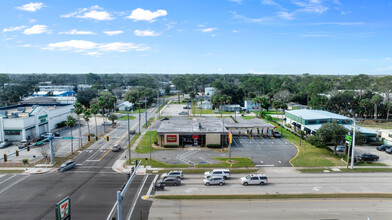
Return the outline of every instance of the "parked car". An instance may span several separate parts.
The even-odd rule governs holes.
[[[273,131],[273,136],[276,138],[281,138],[281,134],[277,131]]]
[[[337,152],[344,152],[345,150],[345,146],[338,146],[336,149]]]
[[[59,137],[60,136],[60,132],[58,131],[57,131],[52,134],[56,137]]]
[[[112,125],[112,123],[110,122],[106,122],[102,123],[102,125]]]
[[[376,148],[378,151],[385,151],[390,148],[392,147],[392,146],[388,145],[381,145]]]
[[[162,175],[163,179],[168,178],[174,177],[179,179],[183,179],[183,172],[181,171],[169,171],[169,172]]]
[[[379,156],[372,154],[368,153],[364,153],[366,154],[363,154],[357,157],[358,160],[361,161],[377,161],[379,158]]]
[[[136,134],[136,130],[129,130],[129,134]]]
[[[218,185],[223,186],[225,183],[225,179],[223,177],[219,176],[211,176],[209,177],[204,179],[203,181],[206,186],[213,185]]]
[[[268,181],[268,177],[263,174],[252,174],[245,177],[240,178],[240,182],[241,184],[246,186],[249,185],[263,185],[267,183]]]
[[[28,146],[26,145],[30,145],[30,141],[26,140],[22,140],[24,141],[19,142],[18,147],[19,149],[23,149],[24,148]]]
[[[187,106],[189,105],[185,106],[184,105],[183,109],[191,109],[191,106]]]
[[[115,144],[112,148],[112,152],[118,152],[121,148],[121,146],[116,144],[116,146]]]
[[[384,151],[389,154],[392,154],[392,147],[387,149]]]
[[[229,179],[231,178],[230,174],[230,170],[226,169],[215,169],[211,171],[209,171],[204,173],[206,179],[207,178],[208,178],[212,176],[217,177],[215,176],[221,177],[225,179]]]
[[[177,113],[180,115],[188,115],[188,113],[184,111]]]
[[[59,172],[63,172],[71,169],[76,167],[76,162],[72,160],[69,160],[67,161],[61,165],[58,169]]]
[[[175,177],[168,177],[159,182],[159,184],[164,184],[164,186],[176,186],[181,185],[181,180]]]
[[[0,143],[0,149],[5,148],[12,145],[12,142],[11,142],[7,140],[5,140],[5,141]]]
[[[155,107],[156,105],[156,103],[153,103],[152,102],[151,107]]]
[[[165,117],[160,120],[162,121],[169,120],[169,118],[167,117]]]

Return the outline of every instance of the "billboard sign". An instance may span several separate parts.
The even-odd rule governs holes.
[[[166,142],[177,142],[177,135],[167,135],[166,138]]]

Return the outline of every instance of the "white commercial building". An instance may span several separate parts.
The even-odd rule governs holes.
[[[68,115],[73,114],[73,105],[67,104],[43,104],[39,105],[23,104],[19,105],[11,106],[0,108],[0,141],[8,140],[11,141],[32,140],[39,137],[43,133],[52,131],[56,127],[58,123],[65,121]]]
[[[214,94],[216,90],[214,87],[206,87],[205,90],[205,94],[203,95],[211,97],[213,94],[214,96]]]

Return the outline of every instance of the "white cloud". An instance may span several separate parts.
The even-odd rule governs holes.
[[[252,23],[260,23],[268,21],[270,21],[273,19],[270,17],[254,18],[249,18],[242,15],[237,14],[236,12],[232,12],[234,18],[237,19],[247,22]]]
[[[60,42],[48,44],[47,46],[41,49],[51,50],[68,51],[72,51],[81,53],[85,53],[87,55],[98,56],[104,54],[101,52],[127,52],[132,50],[139,51],[145,51],[150,48],[139,44],[119,42],[105,43],[96,43],[91,41],[79,40],[71,40],[69,41]]]
[[[110,36],[117,35],[124,33],[122,30],[118,30],[116,31],[104,31],[104,33]]]
[[[37,21],[36,19],[29,19],[29,23],[33,23]]]
[[[223,69],[222,68],[218,68],[218,70],[220,73]]]
[[[3,29],[3,32],[11,32],[21,30],[27,27],[23,25],[22,26],[18,26],[6,28]]]
[[[30,3],[17,7],[16,8],[20,10],[31,12],[34,12],[40,9],[45,6],[43,3],[39,3],[37,2],[35,3]]]
[[[294,1],[294,5],[295,4],[300,7],[302,8],[297,11],[299,11],[308,12],[321,14],[328,10],[328,7],[324,6],[320,0],[308,0],[306,1]]]
[[[135,30],[134,33],[137,36],[151,36],[153,37],[158,36],[161,34],[156,32],[155,32],[151,30]]]
[[[383,61],[387,61],[388,62],[392,61],[392,58],[391,57],[387,57],[383,59]]]
[[[33,47],[33,45],[29,44],[22,44],[24,45],[19,45],[19,47],[23,47],[28,48],[29,47]]]
[[[294,15],[291,13],[286,12],[284,11],[280,11],[282,12],[278,12],[277,15],[278,17],[288,20],[292,20],[294,19]]]
[[[95,35],[96,33],[89,31],[79,31],[75,29],[72,30],[64,32],[59,32],[58,34],[74,35]]]
[[[375,70],[376,72],[385,73],[392,73],[392,66],[387,66],[389,67],[384,67],[376,68]]]
[[[267,5],[275,5],[277,6],[280,5],[273,0],[262,0],[262,4]]]
[[[81,8],[74,12],[64,15],[60,16],[65,18],[74,17],[79,18],[92,19],[101,21],[106,20],[112,20],[114,19],[108,12],[103,10],[103,8],[102,8],[97,5],[96,5],[89,8]]]
[[[217,28],[216,28],[210,27],[212,28],[207,28],[200,30],[203,32],[208,33],[206,32],[211,32],[217,30]]]
[[[50,31],[46,25],[35,25],[30,28],[29,28],[26,29],[22,32],[27,35],[39,34],[46,33],[50,32]]]
[[[235,3],[240,4],[242,3],[242,0],[228,0]]]
[[[135,21],[145,21],[154,22],[156,18],[163,16],[165,16],[168,14],[166,10],[161,10],[161,9],[154,12],[153,12],[149,10],[145,10],[141,8],[136,8],[138,9],[133,10],[129,16],[127,18],[131,19]]]
[[[240,31],[236,30],[231,31],[234,33],[240,33],[238,32]]]

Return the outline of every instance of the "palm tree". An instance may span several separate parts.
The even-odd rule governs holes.
[[[203,108],[202,104],[204,100],[203,98],[199,98],[201,99],[199,100],[201,103],[200,116],[202,116],[202,108]]]
[[[77,114],[78,118],[79,130],[79,135],[80,137],[82,136],[81,133],[80,115],[81,114],[83,113],[83,107],[81,103],[80,102],[76,102],[74,106],[74,113]],[[79,148],[81,148],[81,143],[82,139],[80,138],[79,139]]]
[[[377,94],[375,95],[371,98],[371,101],[374,105],[374,120],[377,120],[377,114],[378,116],[377,109],[378,105],[383,101],[383,97]]]
[[[67,121],[65,121],[66,126],[70,128],[71,134],[71,152],[73,155],[73,142],[72,127],[75,125],[76,121],[73,117],[72,115],[68,115],[67,117]]]
[[[252,100],[255,103],[259,104],[260,114],[260,118],[262,118],[262,112],[263,108],[266,104],[267,101],[265,97],[257,97]]]
[[[106,104],[107,104],[105,99],[103,97],[99,97],[98,100],[98,105],[101,109],[101,113],[103,118],[104,132],[106,131],[105,124],[105,110],[104,112],[105,108]]]
[[[96,133],[95,135],[98,136],[97,128],[97,124],[96,115],[97,115],[99,111],[99,107],[95,104],[92,104],[90,110],[93,115],[94,115],[95,119]]]
[[[232,100],[232,97],[231,96],[227,96],[225,102],[228,103],[229,106]],[[235,108],[234,110],[236,111]]]
[[[88,130],[88,135],[90,135],[89,121],[89,117],[90,119],[92,114],[90,109],[86,109],[84,112],[84,116],[83,117],[86,122],[87,122]]]
[[[221,119],[223,116],[222,115],[223,111],[222,110],[222,103],[225,103],[227,99],[227,95],[223,95],[220,97],[220,101],[221,107],[220,106],[221,114]]]

